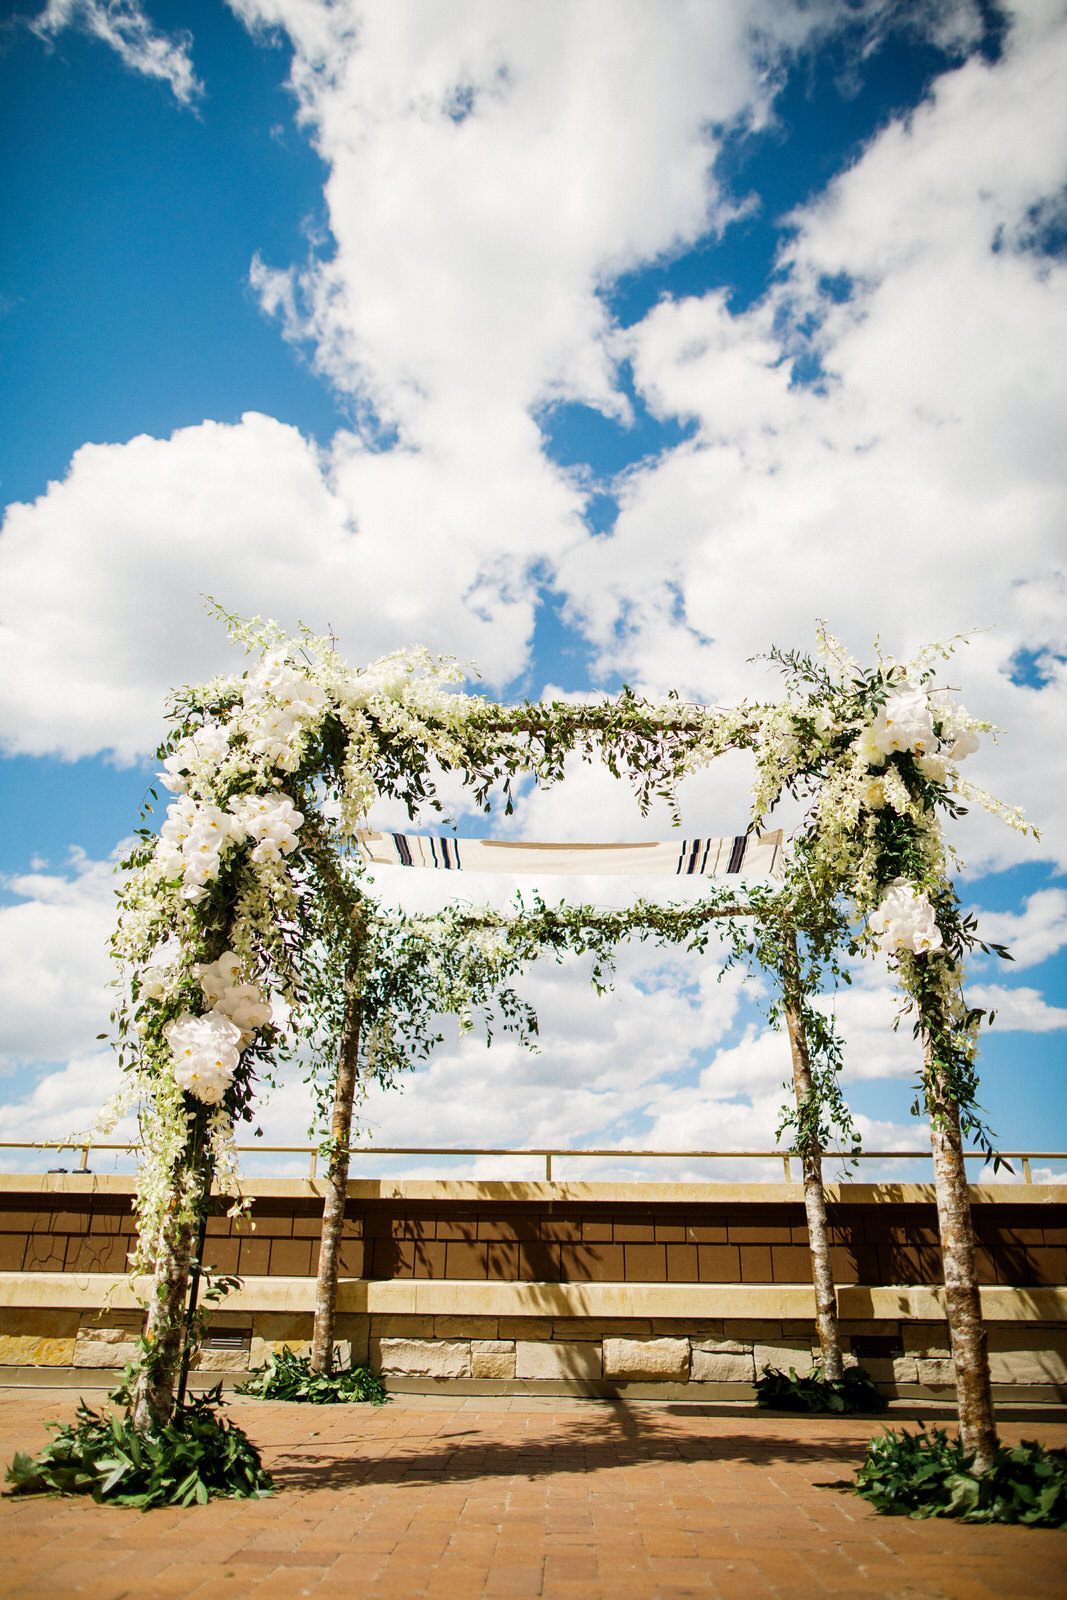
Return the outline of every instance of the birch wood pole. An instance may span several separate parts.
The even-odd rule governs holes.
[[[354,1095],[357,1080],[362,1009],[358,970],[359,948],[354,944],[346,975],[346,996],[344,1026],[336,1081],[331,1130],[331,1155],[327,1174],[315,1302],[313,1337],[310,1361],[312,1370],[327,1375],[333,1367],[337,1288],[350,1159],[349,1152]]]
[[[175,1407],[175,1389],[181,1372],[188,1329],[186,1318],[193,1247],[210,1186],[210,1173],[198,1137],[175,1167],[170,1207],[160,1231],[151,1296],[145,1326],[145,1338],[149,1347],[139,1371],[133,1402],[133,1422],[138,1431],[151,1432],[168,1422]],[[191,1187],[196,1201],[191,1210],[189,1204]]]
[[[827,1381],[838,1382],[842,1379],[844,1368],[839,1331],[836,1292],[832,1270],[821,1153],[803,1134],[803,1111],[814,1092],[807,1038],[803,1021],[800,963],[795,930],[783,928],[781,941],[782,957],[781,970],[785,1014],[791,1049],[795,1095],[799,1114],[798,1151],[802,1160],[805,1206],[816,1308],[816,1322],[822,1359],[822,1374]]]
[[[956,1381],[960,1441],[966,1453],[974,1456],[973,1471],[980,1476],[992,1468],[997,1443],[986,1335],[983,1323],[977,1277],[975,1239],[961,1134],[958,1103],[946,1093],[930,1039],[924,1036],[924,1053],[939,1229],[944,1276],[946,1309]]]

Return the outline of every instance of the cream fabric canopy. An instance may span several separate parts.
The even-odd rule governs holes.
[[[369,864],[485,872],[590,875],[736,875],[781,877],[784,869],[783,830],[760,834],[646,843],[529,843],[357,830],[354,838],[362,859]]]

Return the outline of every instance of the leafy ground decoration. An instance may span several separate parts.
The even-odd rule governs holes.
[[[221,1387],[193,1398],[176,1409],[170,1421],[152,1432],[136,1430],[129,1415],[106,1410],[96,1412],[80,1401],[74,1424],[52,1425],[55,1436],[36,1458],[17,1451],[6,1476],[14,1494],[43,1493],[92,1496],[95,1501],[147,1510],[164,1505],[190,1506],[218,1496],[240,1499],[260,1498],[273,1492],[272,1480],[263,1468],[258,1450],[240,1428],[220,1415]]]
[[[853,1489],[882,1513],[919,1519],[941,1516],[972,1523],[1015,1523],[1044,1527],[1067,1527],[1067,1450],[1047,1449],[1035,1441],[1023,1441],[1016,1446],[998,1445],[991,1471],[977,1478],[971,1471],[972,1458],[941,1428],[925,1431],[915,1433],[888,1431],[869,1442],[866,1460],[857,1470]]]
[[[318,1403],[365,1402],[380,1405],[387,1402],[388,1396],[381,1378],[366,1368],[356,1366],[325,1375],[311,1369],[309,1357],[296,1354],[286,1345],[280,1351],[272,1354],[263,1366],[252,1371],[246,1383],[238,1387],[237,1393],[264,1399]]]
[[[767,1365],[756,1382],[757,1405],[764,1408],[813,1414],[826,1413],[881,1412],[885,1410],[887,1402],[869,1374],[860,1366],[846,1368],[841,1381],[831,1381],[824,1378],[818,1367],[800,1377],[792,1367],[787,1374]]]

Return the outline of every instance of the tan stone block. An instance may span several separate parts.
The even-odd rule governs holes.
[[[554,1341],[577,1340],[602,1340],[607,1337],[624,1337],[636,1338],[651,1336],[651,1321],[647,1319],[616,1318],[615,1319],[591,1318],[575,1318],[553,1321],[553,1337]]]
[[[690,1357],[689,1341],[684,1338],[636,1338],[608,1337],[603,1340],[603,1369],[605,1377],[610,1378],[656,1381],[686,1381],[689,1375]]]
[[[305,1313],[282,1313],[260,1312],[253,1317],[253,1337],[265,1342],[278,1345],[289,1343],[295,1348],[295,1342],[308,1341],[312,1338],[313,1317]],[[218,1317],[212,1320],[221,1327]]]
[[[515,1345],[513,1341],[499,1340],[473,1340],[471,1344],[471,1373],[474,1378],[511,1380],[515,1377],[516,1363]]]
[[[813,1366],[813,1354],[810,1342],[793,1339],[753,1343],[753,1359],[757,1377],[761,1376],[764,1368],[769,1366],[786,1373],[793,1367],[800,1376],[806,1374]]]
[[[286,1339],[277,1341],[264,1339],[253,1335],[248,1353],[248,1365],[251,1370],[264,1366],[271,1355],[279,1355],[284,1348],[290,1349],[295,1356],[310,1356],[312,1345],[311,1339]]]
[[[951,1354],[948,1331],[945,1324],[916,1323],[902,1322],[901,1327],[901,1336],[905,1354],[944,1359],[949,1358]]]
[[[742,1341],[720,1337],[718,1338],[692,1338],[691,1343],[694,1351],[699,1350],[712,1353],[735,1354],[743,1354],[751,1356],[753,1347],[751,1341]]]
[[[431,1315],[385,1314],[372,1314],[370,1321],[370,1335],[372,1339],[398,1338],[417,1339],[433,1339],[435,1318]]]
[[[915,1357],[906,1355],[892,1358],[891,1365],[892,1382],[897,1383],[915,1383],[919,1382],[918,1373],[918,1365]]]
[[[727,1338],[749,1343],[776,1341],[782,1337],[782,1325],[780,1320],[769,1321],[762,1320],[737,1319],[724,1321],[724,1333]]]
[[[77,1367],[123,1367],[137,1358],[138,1344],[127,1339],[121,1342],[99,1338],[90,1338],[81,1333],[75,1342],[73,1356],[73,1365]]]
[[[490,1340],[497,1339],[498,1319],[494,1317],[436,1316],[433,1331],[435,1339],[467,1339]]]
[[[89,1340],[95,1343],[112,1344],[120,1344],[135,1343],[140,1330],[141,1319],[131,1317],[127,1321],[114,1325],[96,1325],[94,1318],[85,1323],[79,1328],[78,1341]]]
[[[693,1340],[721,1340],[724,1332],[722,1319],[710,1321],[704,1319],[663,1317],[652,1319],[649,1331],[652,1336],[686,1336]]]
[[[338,1342],[344,1342],[348,1349],[348,1364],[360,1366],[366,1365],[368,1358],[370,1319],[368,1315],[351,1313],[338,1315],[335,1322],[335,1332]]]
[[[549,1318],[527,1317],[511,1317],[503,1316],[499,1320],[497,1337],[501,1339],[529,1341],[552,1340],[554,1321]]]
[[[989,1356],[992,1382],[1043,1385],[1067,1385],[1067,1358],[1062,1350],[1054,1349],[1023,1348],[991,1350]]]
[[[190,1364],[193,1369],[211,1373],[216,1372],[247,1372],[250,1364],[250,1350],[222,1350],[210,1348],[203,1349]]]
[[[922,1384],[940,1386],[955,1384],[955,1370],[952,1360],[948,1358],[921,1358],[916,1359],[917,1381]]]
[[[383,1338],[377,1342],[378,1363],[382,1372],[414,1376],[471,1377],[471,1345],[467,1342],[462,1342],[393,1338]]]
[[[602,1375],[602,1353],[599,1344],[585,1341],[552,1342],[517,1340],[515,1375],[517,1379],[599,1379]]]
[[[695,1382],[742,1382],[753,1383],[755,1378],[754,1364],[751,1352],[746,1353],[725,1351],[721,1352],[694,1347],[692,1354],[690,1378]]]
[[[52,1367],[73,1365],[75,1337],[50,1338],[25,1334],[0,1335],[0,1366]]]
[[[0,1312],[0,1335],[9,1336],[25,1335],[38,1338],[73,1339],[79,1330],[81,1315],[77,1310],[64,1310],[48,1308],[1,1307]]]

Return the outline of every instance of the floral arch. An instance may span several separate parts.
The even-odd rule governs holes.
[[[126,1085],[107,1116],[138,1105],[141,1133],[136,1274],[150,1274],[145,1350],[134,1416],[147,1429],[169,1417],[182,1356],[190,1262],[211,1186],[238,1197],[234,1121],[253,1114],[257,1084],[300,1050],[333,1116],[324,1237],[333,1196],[343,1209],[352,1098],[358,1076],[389,1080],[410,1055],[432,1047],[437,1013],[457,1011],[464,1022],[488,1006],[522,1034],[536,1025],[511,980],[539,952],[593,951],[597,982],[618,940],[634,935],[704,946],[713,920],[727,919],[735,958],[759,961],[778,981],[776,1013],[790,1031],[797,1091],[796,1148],[804,1158],[805,1190],[819,1198],[826,1126],[840,1111],[837,1039],[808,998],[845,955],[886,950],[922,1048],[921,1105],[930,1118],[962,1436],[980,1463],[995,1445],[961,1143],[963,1133],[987,1139],[975,1102],[977,1033],[982,1017],[962,996],[963,958],[980,942],[954,891],[942,822],[973,798],[1024,831],[1022,817],[968,785],[957,769],[990,725],[968,715],[934,680],[952,646],[932,646],[904,665],[887,658],[864,670],[822,631],[817,658],[770,652],[786,683],[783,699],[722,710],[623,695],[610,703],[501,705],[457,692],[462,673],[418,650],[353,671],[326,639],[285,637],[273,624],[230,622],[231,632],[257,659],[247,672],[175,693],[161,779],[175,795],[158,836],[145,827],[128,861],[113,949],[123,974],[114,1020]],[[732,748],[752,751],[756,767],[750,830],[758,829],[787,792],[806,804],[779,887],[716,888],[706,902],[670,907],[642,902],[620,914],[537,902],[509,917],[452,906],[434,919],[384,913],[371,894],[351,841],[376,799],[401,800],[412,817],[437,807],[436,775],[456,773],[487,812],[496,793],[510,812],[516,781],[559,782],[572,752],[630,782],[643,812],[654,797],[673,802],[678,782]],[[317,1347],[328,1363],[333,1314],[316,1317]],[[819,1285],[820,1337],[833,1314],[833,1284]]]

